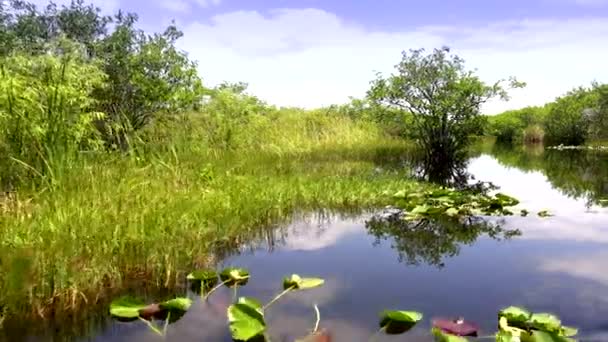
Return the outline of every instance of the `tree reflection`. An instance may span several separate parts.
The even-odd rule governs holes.
[[[392,248],[398,251],[399,261],[411,265],[418,265],[424,263],[442,268],[444,264],[444,260],[458,255],[462,245],[471,245],[483,234],[497,240],[508,239],[522,234],[519,230],[511,229],[503,229],[504,219],[493,222],[481,217],[471,217],[462,221],[446,218],[413,222],[402,219],[398,213],[393,215],[375,216],[366,222],[367,231],[376,238],[374,245],[379,245],[384,241],[391,240]]]
[[[578,150],[554,150],[532,149],[524,147],[515,148],[497,144],[490,149],[488,153],[498,160],[500,164],[511,167],[515,167],[525,172],[537,171],[542,172],[554,188],[559,190],[565,195],[572,198],[585,200],[588,207],[593,205],[608,206],[608,153],[600,151]]]

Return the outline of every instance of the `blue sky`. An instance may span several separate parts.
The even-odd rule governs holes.
[[[372,1],[316,0],[92,0],[108,12],[120,8],[139,13],[142,25],[149,31],[159,31],[174,18],[186,35],[178,45],[199,62],[199,70],[207,85],[211,86],[224,80],[249,82],[251,93],[273,104],[311,107],[346,102],[349,96],[362,97],[376,71],[389,73],[400,58],[400,52],[411,48],[449,46],[466,60],[468,68],[477,69],[482,79],[490,82],[513,75],[528,83],[528,88],[513,92],[511,102],[492,102],[483,108],[486,113],[495,113],[506,109],[545,103],[575,86],[588,85],[594,80],[608,83],[608,0],[451,0],[378,0]]]

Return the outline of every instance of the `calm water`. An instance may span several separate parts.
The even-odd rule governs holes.
[[[549,209],[555,217],[543,219],[533,216],[508,218],[497,227],[472,227],[467,234],[453,233],[435,236],[433,226],[413,233],[401,227],[370,223],[370,216],[351,218],[313,215],[276,231],[273,236],[247,246],[242,254],[225,259],[222,265],[237,265],[249,268],[253,275],[249,284],[240,290],[239,295],[251,295],[267,301],[280,290],[282,276],[295,273],[326,278],[325,286],[311,291],[294,294],[272,307],[267,315],[274,341],[290,341],[306,333],[314,323],[312,304],[318,304],[321,312],[321,326],[331,331],[335,341],[367,341],[377,328],[378,312],[386,308],[419,310],[425,314],[425,321],[405,336],[383,337],[377,341],[429,341],[429,318],[437,316],[461,316],[480,323],[486,333],[495,331],[497,310],[508,305],[523,305],[535,311],[548,311],[559,315],[566,324],[580,327],[584,340],[608,341],[608,209],[602,208],[608,198],[608,155],[573,151],[512,151],[495,148],[470,160],[469,170],[477,180],[489,181],[501,187],[501,191],[519,198],[521,205],[532,212]],[[170,327],[167,339],[173,341],[230,341],[226,325],[225,308],[232,297],[230,291],[220,292],[213,296],[209,304],[196,303],[182,319]],[[161,341],[142,324],[112,324],[88,341]],[[510,229],[519,229],[522,235],[504,239]]]

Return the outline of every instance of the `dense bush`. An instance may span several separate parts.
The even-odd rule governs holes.
[[[70,158],[79,148],[97,148],[99,141],[92,121],[103,119],[103,113],[96,112],[97,102],[89,95],[95,87],[103,87],[105,77],[95,61],[83,59],[83,47],[66,41],[62,41],[58,44],[44,48],[54,51],[61,48],[62,54],[47,54],[32,56],[17,53],[0,57],[0,153],[3,157],[0,161],[0,184],[8,185],[17,182],[22,177],[33,174],[51,176],[50,167],[63,158]]]
[[[520,143],[526,141],[530,142],[530,133],[534,132],[536,137],[534,141],[543,136],[541,125],[542,125],[546,114],[546,109],[543,107],[527,107],[522,109],[508,111],[501,114],[488,117],[488,121],[487,132],[491,135],[496,136],[498,142],[505,143]]]

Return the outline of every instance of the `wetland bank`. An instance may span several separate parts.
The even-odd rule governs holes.
[[[494,98],[507,99],[509,90],[526,86],[512,77],[486,85],[448,47],[404,51],[393,75],[377,75],[364,98],[320,109],[277,108],[250,94],[245,83],[223,83],[211,88],[204,84],[193,61],[175,46],[182,34],[173,24],[161,33],[149,34],[138,27],[137,15],[120,12],[110,17],[81,1],[39,8],[26,2],[11,0],[0,4],[0,247],[1,338],[8,341],[146,341],[156,339],[187,341],[229,341],[233,337],[292,341],[319,327],[337,341],[397,340],[403,337],[383,334],[405,322],[409,339],[431,341],[431,322],[435,320],[434,338],[459,341],[457,329],[444,328],[461,315],[485,337],[503,341],[548,338],[563,340],[574,333],[546,311],[579,328],[580,338],[590,340],[605,337],[605,281],[595,260],[602,260],[608,199],[606,156],[602,149],[545,149],[541,143],[601,145],[608,110],[606,86],[598,84],[574,90],[541,108],[528,108],[491,117],[481,115],[482,104]],[[221,286],[205,301],[192,282],[218,280],[239,282],[238,288]],[[247,269],[198,280],[230,266]],[[530,314],[515,308],[499,311],[514,304],[529,309]],[[151,319],[159,313],[183,313]],[[122,315],[134,322],[112,320]]]

